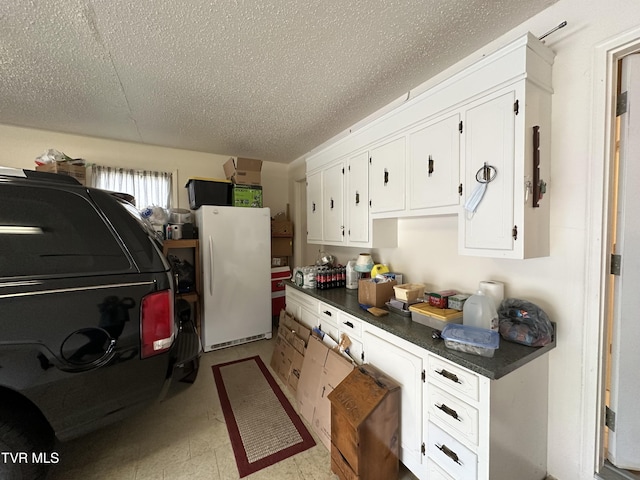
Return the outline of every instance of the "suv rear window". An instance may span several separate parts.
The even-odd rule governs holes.
[[[131,267],[131,263],[115,237],[91,203],[81,196],[72,192],[56,189],[21,186],[3,185],[0,191],[0,277],[43,276],[128,271]]]

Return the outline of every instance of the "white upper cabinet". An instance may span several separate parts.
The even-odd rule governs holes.
[[[460,115],[456,113],[445,118],[440,118],[422,125],[409,133],[409,157],[407,179],[409,198],[409,209],[413,211],[443,207],[453,207],[449,212],[456,213],[455,207],[459,205],[460,159]]]
[[[464,182],[463,205],[478,188],[484,188],[484,194],[474,214],[461,207],[459,217],[459,253],[467,255],[522,259],[549,255],[550,246],[549,233],[549,197],[543,196],[534,207],[533,188],[534,182],[549,182],[549,162],[551,99],[549,92],[523,79],[514,85],[504,88],[469,105],[464,113],[463,134]],[[537,168],[534,172],[534,156]]]
[[[515,93],[512,89],[504,93],[480,100],[464,113],[464,169],[465,173],[464,190],[465,200],[484,191],[475,213],[464,211],[460,216],[461,239],[463,249],[486,249],[508,251],[513,250],[514,206],[513,198],[514,180],[514,139],[515,117],[514,111]]]
[[[323,240],[330,243],[335,244],[344,242],[345,238],[344,207],[344,179],[345,171],[343,162],[338,162],[322,171],[323,221]]]
[[[370,210],[372,214],[403,211],[405,207],[406,190],[405,177],[406,138],[402,136],[374,148],[370,151],[370,168],[369,172],[370,198]]]
[[[465,255],[521,259],[549,255],[550,195],[535,199],[533,193],[549,184],[551,100],[551,76],[554,54],[530,33],[493,53],[478,55],[476,62],[467,62],[448,78],[423,89],[421,93],[406,100],[376,119],[349,132],[307,159],[307,171],[310,177],[340,162],[350,168],[358,168],[359,173],[342,180],[345,195],[343,212],[326,212],[322,223],[311,209],[318,202],[308,205],[309,242],[353,246],[397,246],[397,219],[404,217],[449,214],[458,214],[458,252]],[[479,185],[483,185],[484,193],[475,213],[467,213],[463,207]],[[362,182],[368,174],[368,218],[366,222],[362,208],[366,187]],[[390,245],[378,244],[379,233],[387,231],[386,238],[395,237]],[[308,202],[313,202],[317,192],[309,180]],[[362,169],[362,161],[367,155],[369,160],[367,173]],[[329,194],[322,180],[322,195]],[[335,207],[339,191],[333,197]],[[395,220],[388,226],[382,221]]]
[[[346,201],[347,209],[348,229],[347,234],[348,242],[367,244],[369,241],[369,207],[368,203],[369,197],[369,157],[368,152],[363,152],[350,158],[349,157],[347,169],[347,194]]]
[[[307,174],[307,241],[312,243],[322,240],[322,228],[323,224],[322,205],[322,176],[320,171],[312,174]]]

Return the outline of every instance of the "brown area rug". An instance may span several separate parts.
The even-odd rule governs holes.
[[[259,356],[255,356],[235,361],[214,365],[212,369],[240,477],[246,476],[314,446],[315,442],[303,423]]]

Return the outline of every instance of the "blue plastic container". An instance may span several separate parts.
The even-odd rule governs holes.
[[[443,329],[441,335],[447,348],[467,353],[488,357],[493,357],[496,349],[499,348],[500,337],[499,332],[474,326],[459,324],[447,324]]]

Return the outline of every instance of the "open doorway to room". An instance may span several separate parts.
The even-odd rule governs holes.
[[[597,477],[607,480],[627,479],[640,480],[640,420],[637,414],[637,402],[640,397],[640,375],[637,368],[640,363],[640,323],[637,318],[637,312],[640,307],[640,299],[637,293],[637,287],[640,283],[640,217],[636,214],[640,193],[640,107],[640,42],[636,51],[627,52],[616,61],[614,74],[617,81],[611,83],[615,90],[616,106],[610,162],[610,177],[608,198],[609,222],[606,242],[610,258],[610,270],[604,273],[606,285],[605,326],[605,346],[603,350],[604,382],[602,440],[601,452],[603,464]]]

